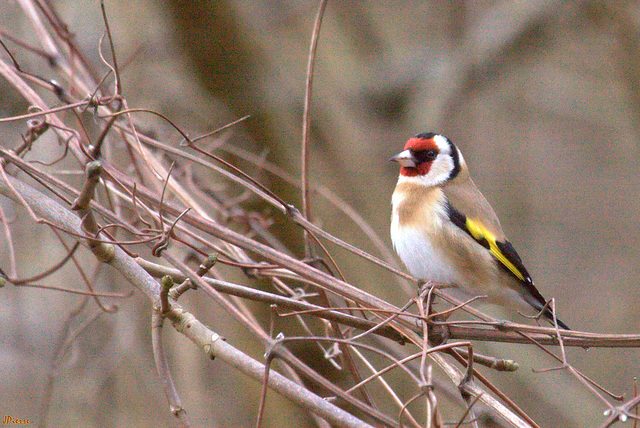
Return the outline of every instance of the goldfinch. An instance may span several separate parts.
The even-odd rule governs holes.
[[[509,307],[533,307],[553,323],[553,315],[512,245],[505,237],[495,212],[473,182],[461,152],[447,137],[433,133],[422,133],[408,140],[403,151],[390,159],[401,165],[399,178],[392,199],[391,238],[396,251],[412,275],[418,279],[457,286],[469,293],[487,295],[488,301]],[[556,319],[559,326],[568,330],[566,324]]]

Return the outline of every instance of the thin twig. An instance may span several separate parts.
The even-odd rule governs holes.
[[[307,64],[303,119],[302,125],[301,165],[302,214],[304,218],[309,219],[310,215],[309,186],[309,157],[310,119],[310,110],[313,86],[313,81],[317,48],[322,21],[328,0],[320,0],[313,30],[309,51]],[[313,256],[311,243],[307,237],[308,232],[305,229],[305,257],[312,258]]]
[[[153,311],[152,318],[152,343],[154,359],[156,364],[157,373],[163,384],[164,391],[170,406],[171,413],[186,427],[191,426],[187,418],[186,410],[184,409],[178,392],[172,377],[167,358],[164,344],[162,336],[162,329],[164,322],[164,316],[157,308]]]

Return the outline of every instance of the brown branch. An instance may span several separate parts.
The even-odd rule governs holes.
[[[184,409],[171,374],[165,351],[164,343],[162,337],[162,328],[164,323],[165,313],[155,308],[152,315],[152,345],[154,358],[158,375],[162,381],[165,394],[170,405],[170,410],[173,415],[180,420],[183,426],[189,427],[191,426],[187,418],[186,410]]]
[[[249,357],[220,338],[220,336],[207,328],[188,312],[183,310],[179,305],[173,304],[170,318],[176,329],[190,339],[210,356],[215,356],[256,380],[263,379],[264,365]],[[59,226],[77,233],[82,233],[80,220],[69,211],[44,195],[18,180],[8,176],[7,180],[0,180],[0,193],[12,199],[17,199],[13,189],[18,192],[38,216]],[[338,426],[367,427],[369,426],[348,413],[296,384],[278,373],[273,373],[269,378],[269,386],[282,395],[320,415]],[[159,305],[160,285],[130,257],[115,245],[113,256],[108,263],[150,299],[154,305]]]

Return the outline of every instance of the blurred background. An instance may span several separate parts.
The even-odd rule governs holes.
[[[640,3],[631,1],[363,1],[330,1],[323,22],[317,55],[312,105],[311,181],[328,188],[351,205],[391,247],[388,235],[391,196],[397,176],[397,166],[388,162],[410,136],[432,130],[447,135],[461,148],[476,183],[497,212],[506,231],[545,298],[555,297],[558,314],[572,329],[606,333],[639,333],[640,198],[638,177],[640,154]],[[144,107],[163,113],[194,137],[249,114],[251,118],[228,134],[228,144],[271,161],[299,177],[301,125],[308,48],[318,3],[305,1],[197,1],[105,0],[123,78],[123,93],[131,107]],[[136,295],[81,338],[73,354],[58,373],[48,420],[51,427],[75,423],[84,426],[177,426],[166,405],[149,350],[149,303]],[[0,326],[6,339],[0,344],[3,399],[2,414],[35,419],[52,352],[73,296],[10,287],[2,290]],[[602,418],[600,402],[564,373],[533,373],[554,363],[522,346],[477,344],[479,350],[518,360],[522,367],[516,374],[485,373],[542,426],[585,427]],[[187,409],[197,426],[253,426],[260,386],[204,359],[182,338],[166,334],[175,347],[173,370]],[[640,374],[638,350],[577,349],[567,355],[578,369],[617,394],[633,395],[633,379]],[[98,1],[50,1],[90,58],[99,65],[98,46],[104,30]],[[411,298],[384,272],[338,249],[332,248],[350,282],[399,306]],[[313,220],[330,232],[378,256],[382,255],[344,215],[314,192],[310,207]],[[0,4],[3,30],[37,44],[18,2],[8,1]],[[270,392],[269,426],[304,426],[309,422],[294,406]],[[39,233],[25,226],[17,248],[24,255],[25,275],[39,270],[29,259],[58,259],[49,249],[39,247]],[[0,85],[1,117],[25,113],[25,108],[3,81]],[[263,173],[264,181],[282,197],[300,208],[299,191]],[[14,147],[22,125],[1,124],[0,145]],[[177,134],[165,124],[150,118],[147,125],[177,145]],[[285,240],[297,229],[277,215],[272,231]],[[33,61],[40,75],[47,76],[47,65]],[[214,313],[205,322],[224,323]],[[255,343],[256,358],[264,351]]]

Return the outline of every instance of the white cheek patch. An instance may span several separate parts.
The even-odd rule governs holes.
[[[454,164],[453,160],[449,154],[440,153],[436,159],[434,160],[428,173],[421,177],[423,185],[432,186],[441,184],[449,179],[451,172],[454,168]]]
[[[424,175],[417,175],[411,176],[399,175],[398,184],[405,183],[410,183],[427,187],[432,187],[444,184],[449,179],[454,166],[453,159],[448,155],[443,156],[439,155],[433,162],[428,173]]]

